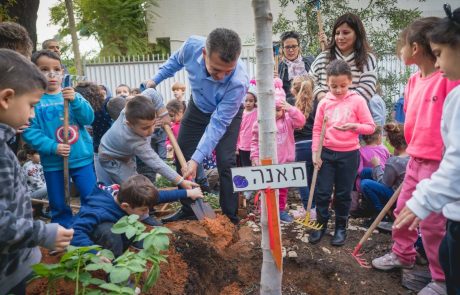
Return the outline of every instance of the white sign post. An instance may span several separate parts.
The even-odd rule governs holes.
[[[249,191],[259,190],[268,188],[273,189],[295,187],[302,187],[307,186],[307,175],[305,162],[296,162],[292,163],[262,166],[242,167],[231,168],[232,176],[232,180],[234,192]]]

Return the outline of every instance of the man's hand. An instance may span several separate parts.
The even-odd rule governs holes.
[[[182,167],[182,174],[185,180],[186,179],[195,179],[198,165],[198,163],[193,160],[189,160],[186,167]]]
[[[197,187],[200,187],[199,184],[196,183],[188,180],[183,180],[180,184],[180,185],[183,189],[190,190],[191,190]]]
[[[75,92],[73,88],[71,87],[67,87],[62,90],[63,97],[65,100],[72,101],[75,99]]]
[[[70,153],[70,145],[68,144],[58,144],[56,154],[57,154],[63,157],[68,157]]]
[[[61,252],[65,250],[70,243],[73,237],[74,230],[72,229],[67,229],[59,225],[57,230],[54,250],[58,252]]]
[[[156,83],[152,80],[148,80],[145,82],[146,88],[154,88],[156,87]]]
[[[195,187],[197,188],[189,189],[187,191],[187,197],[193,200],[195,200],[199,198],[203,198],[204,197],[202,191],[200,187]]]
[[[408,230],[416,230],[421,219],[416,216],[406,205],[401,212],[399,214],[394,223],[393,228],[399,229],[403,227],[404,225],[409,224]]]

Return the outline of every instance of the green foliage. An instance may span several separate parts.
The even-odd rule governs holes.
[[[359,1],[359,7],[352,7],[349,0],[329,0],[327,1],[321,1],[321,14],[323,19],[325,34],[331,39],[331,31],[335,21],[337,18],[347,12],[351,12],[359,15],[363,22],[370,42],[373,49],[378,56],[395,52],[395,45],[399,32],[417,17],[420,17],[421,13],[418,9],[401,9],[397,7],[397,0],[375,0]],[[311,1],[297,0],[279,0],[280,6],[284,9],[288,4],[292,4],[296,6],[295,12],[296,20],[288,20],[281,13],[273,27],[274,34],[289,30],[295,30],[301,34],[301,44],[305,54],[319,52],[320,48],[319,44],[318,35],[317,11],[315,6],[311,4]],[[424,0],[417,0],[420,2],[426,1]]]
[[[148,44],[146,18],[153,19],[155,15],[149,11],[148,7],[158,7],[157,0],[101,0],[97,1],[87,0],[73,0],[74,11],[80,36],[93,36],[97,39],[101,46],[100,56],[114,56],[139,55],[157,53],[161,53],[169,48],[164,48],[164,44],[156,47]],[[63,0],[51,8],[51,22],[61,28],[59,32],[60,36],[63,37],[69,34],[68,25],[68,19]]]
[[[69,246],[68,250],[61,258],[59,263],[49,265],[41,263],[32,266],[35,273],[34,279],[41,278],[46,278],[48,281],[48,295],[51,290],[55,293],[55,282],[59,279],[69,280],[75,282],[75,294],[102,294],[101,290],[85,290],[90,285],[98,286],[101,289],[110,291],[110,294],[136,294],[136,288],[139,284],[141,276],[144,272],[149,272],[143,286],[144,292],[150,289],[156,282],[159,276],[160,269],[158,265],[162,262],[167,262],[165,255],[161,254],[161,251],[166,251],[169,247],[169,235],[171,231],[164,227],[157,227],[149,232],[144,232],[146,228],[143,224],[138,221],[139,216],[135,215],[122,217],[113,227],[112,232],[118,234],[124,234],[133,241],[139,241],[143,240],[143,249],[136,253],[128,250],[122,255],[115,259],[112,252],[97,246],[77,247]],[[102,270],[108,274],[110,279],[110,283],[92,277],[92,272]],[[133,287],[128,287],[128,281],[134,277],[134,283]],[[105,263],[101,260],[101,256],[114,262],[112,263]],[[150,270],[148,267],[148,262],[150,262]],[[93,253],[98,251],[98,255]]]

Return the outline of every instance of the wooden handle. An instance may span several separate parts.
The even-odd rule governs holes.
[[[69,176],[69,168],[68,157],[66,156],[64,157],[63,158],[63,165],[64,187],[64,191],[65,201],[67,205],[70,205],[70,197]],[[64,118],[63,133],[64,131],[63,138],[63,143],[68,145],[69,118],[69,101],[66,99],[64,99]]]
[[[376,218],[372,224],[364,235],[358,243],[362,245],[370,236],[374,230],[386,214],[391,207],[396,201],[401,191],[402,187],[402,182],[399,187],[397,189],[393,194],[392,196]]]
[[[321,12],[318,8],[317,13],[317,20],[319,31],[318,29],[319,35],[320,35],[324,33],[323,24],[322,19]],[[326,44],[320,40],[320,46],[322,51],[324,51],[326,47]]]
[[[317,177],[319,169],[318,169],[315,165],[313,174],[312,181],[309,193],[309,197],[306,211],[309,212],[311,208],[313,199],[314,192],[316,185]],[[327,119],[326,115],[323,120],[323,123],[321,131],[319,145],[317,154],[317,158],[321,158],[321,155],[326,128]]]
[[[183,168],[187,167],[187,163],[180,148],[174,135],[171,128],[168,124],[164,124],[163,127],[167,134],[175,152],[177,158],[181,167]]]

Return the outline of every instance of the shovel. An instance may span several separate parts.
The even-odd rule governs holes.
[[[71,202],[70,197],[69,173],[69,168],[68,155],[63,158],[63,166],[64,186],[64,190],[65,202],[69,207]],[[69,121],[69,101],[64,98],[64,103],[63,134],[63,143],[68,144]],[[71,87],[71,75],[65,75],[62,82],[62,88]]]
[[[201,198],[197,198],[191,205],[191,207],[198,220],[202,220],[206,218],[212,219],[216,219],[216,214],[209,204],[204,202]],[[166,123],[163,127],[167,134],[169,138],[181,167],[188,167],[185,159],[180,148],[172,131],[170,126]]]
[[[323,227],[322,226],[316,222],[310,220],[310,212],[312,205],[313,198],[316,185],[317,178],[319,169],[315,166],[313,174],[312,181],[310,189],[308,202],[306,210],[306,215],[304,220],[294,220],[298,223],[304,226],[312,229],[319,230]],[[322,130],[321,131],[318,151],[317,154],[318,157],[321,157],[322,147],[326,129],[327,117],[325,116],[323,120]]]

